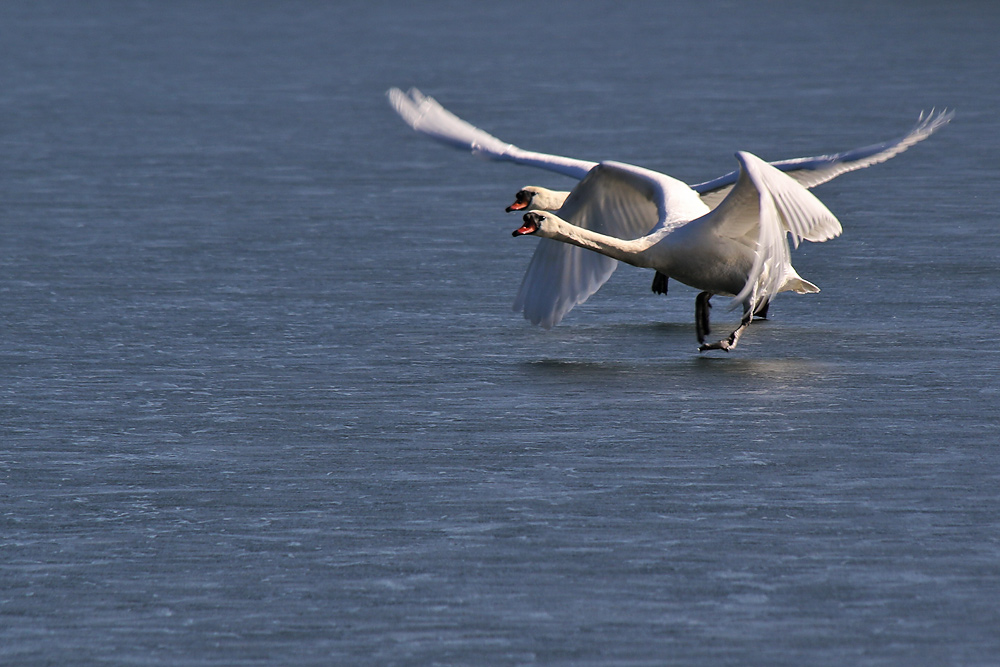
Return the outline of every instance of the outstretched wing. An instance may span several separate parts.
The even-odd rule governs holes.
[[[635,239],[646,235],[657,226],[684,222],[704,215],[708,211],[695,192],[679,181],[655,172],[620,163],[604,162],[592,169],[570,194],[557,214],[563,219],[585,229],[622,239]],[[527,270],[514,304],[514,310],[523,312],[526,319],[547,329],[555,325],[575,306],[585,301],[604,284],[617,267],[617,261],[595,252],[549,239],[541,239]]]
[[[721,204],[709,214],[706,224],[714,228],[719,235],[755,244],[755,259],[745,285],[731,304],[736,305],[752,295],[753,305],[764,302],[774,296],[781,288],[791,268],[787,235],[791,235],[796,248],[801,240],[820,242],[836,237],[842,232],[841,224],[822,202],[790,176],[750,153],[739,152],[735,155],[740,163],[739,175],[735,185]]]
[[[406,93],[397,88],[393,88],[386,92],[391,105],[407,124],[419,133],[446,144],[492,160],[505,161],[539,168],[569,176],[578,180],[584,177],[597,163],[577,159],[522,150],[513,144],[504,142],[452,114],[431,97],[425,96],[413,87]]]
[[[932,111],[928,114],[922,113],[913,129],[901,138],[831,155],[791,159],[770,163],[774,167],[785,173],[806,188],[811,188],[828,181],[844,173],[868,167],[888,160],[927,138],[951,121],[955,112],[944,111],[936,114]],[[699,192],[708,206],[712,209],[723,200],[735,184],[741,172],[737,170],[710,181],[692,186],[695,191]]]
[[[541,238],[528,266],[513,305],[514,312],[523,312],[525,319],[546,329],[553,327],[575,306],[584,302],[604,284],[619,265],[616,260],[581,248],[550,239]]]

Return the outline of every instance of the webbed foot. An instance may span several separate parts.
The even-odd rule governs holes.
[[[698,341],[702,343],[699,347],[700,352],[711,350],[722,350],[727,352],[735,348],[740,338],[745,330],[749,325],[752,318],[748,311],[741,322],[740,326],[730,334],[728,338],[709,344],[705,344],[703,340]]]
[[[731,347],[728,340],[723,340],[715,343],[707,344],[703,344],[699,346],[698,351],[703,352],[711,350],[723,350],[727,352],[729,351]]]

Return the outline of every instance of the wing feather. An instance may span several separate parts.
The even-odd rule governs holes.
[[[949,123],[954,116],[954,112],[946,110],[936,114],[932,110],[929,114],[921,113],[915,126],[907,134],[900,138],[836,154],[790,159],[769,163],[774,167],[787,174],[806,188],[811,188],[826,182],[844,173],[868,167],[888,160],[927,138]],[[720,177],[691,187],[699,193],[708,206],[714,208],[726,197],[737,181],[741,171],[736,170]]]
[[[816,197],[790,176],[750,153],[739,152],[735,155],[740,163],[740,173],[735,185],[725,199],[710,215],[717,234],[736,239],[756,239],[755,259],[744,287],[732,302],[733,306],[750,297],[754,306],[773,297],[782,287],[789,274],[795,275],[791,266],[787,235],[791,236],[796,247],[803,239],[817,242],[827,240],[841,234],[842,228],[839,221]]]
[[[450,146],[470,151],[474,154],[496,161],[507,161],[560,173],[579,180],[583,178],[596,163],[577,159],[528,151],[502,141],[451,113],[431,97],[423,95],[419,90],[412,88],[406,93],[397,88],[393,88],[386,92],[390,104],[407,124],[417,132]]]
[[[605,283],[618,266],[617,261],[603,255],[550,239],[543,239],[539,241],[525,274],[513,306],[514,311],[522,312],[527,320],[548,329],[556,325],[575,306],[584,302]]]

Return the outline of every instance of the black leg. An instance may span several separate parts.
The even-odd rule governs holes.
[[[666,295],[668,290],[668,276],[665,275],[657,271],[654,277],[651,288],[653,293]]]
[[[763,303],[758,305],[754,312],[754,318],[761,319],[767,319],[767,315],[769,307],[769,301],[764,301]]]
[[[710,325],[710,312],[711,306],[710,301],[712,294],[708,292],[702,292],[696,297],[695,310],[695,315],[696,333],[699,343],[704,343],[705,337],[711,332]]]

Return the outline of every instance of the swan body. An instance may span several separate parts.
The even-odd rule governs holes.
[[[513,306],[534,324],[549,328],[556,324],[576,305],[584,302],[603,285],[617,267],[618,260],[608,255],[586,251],[577,245],[544,238],[538,243]],[[581,180],[588,176],[600,163],[525,150],[497,138],[461,119],[415,88],[405,92],[393,87],[387,93],[390,104],[412,129],[433,139],[490,160],[508,162],[537,168]],[[953,112],[921,114],[915,126],[900,138],[840,153],[778,161],[769,165],[804,188],[812,188],[839,175],[886,161],[933,134],[953,119]],[[641,170],[647,174],[670,180],[671,205],[679,207],[668,215],[671,220],[689,222],[720,206],[737,186],[747,171],[742,167],[714,179],[691,186],[656,172]],[[573,220],[575,226],[619,239],[637,239],[650,233],[657,218],[617,215],[611,201],[604,200],[590,213]],[[527,185],[507,211],[531,209],[555,212],[562,218],[572,217],[563,210],[574,199],[566,193]],[[653,291],[661,293],[666,291],[667,274],[658,272],[653,283]],[[619,163],[601,163],[638,170]],[[766,302],[760,302],[758,308],[766,308]]]
[[[733,348],[750,322],[757,307],[782,291],[805,293],[820,291],[816,286],[800,277],[790,263],[789,235],[797,246],[801,240],[826,241],[842,233],[841,223],[814,195],[788,175],[748,152],[738,152],[739,175],[725,198],[713,210],[681,182],[659,173],[618,163],[604,162],[593,168],[568,197],[559,212],[531,211],[524,215],[524,224],[513,235],[535,235],[595,252],[642,268],[651,268],[702,291],[696,302],[696,324],[701,350]],[[733,297],[733,305],[743,305],[741,325],[727,338],[707,345],[709,299],[716,293]],[[595,210],[648,226],[651,231],[637,238],[619,238],[575,224],[595,214]]]

